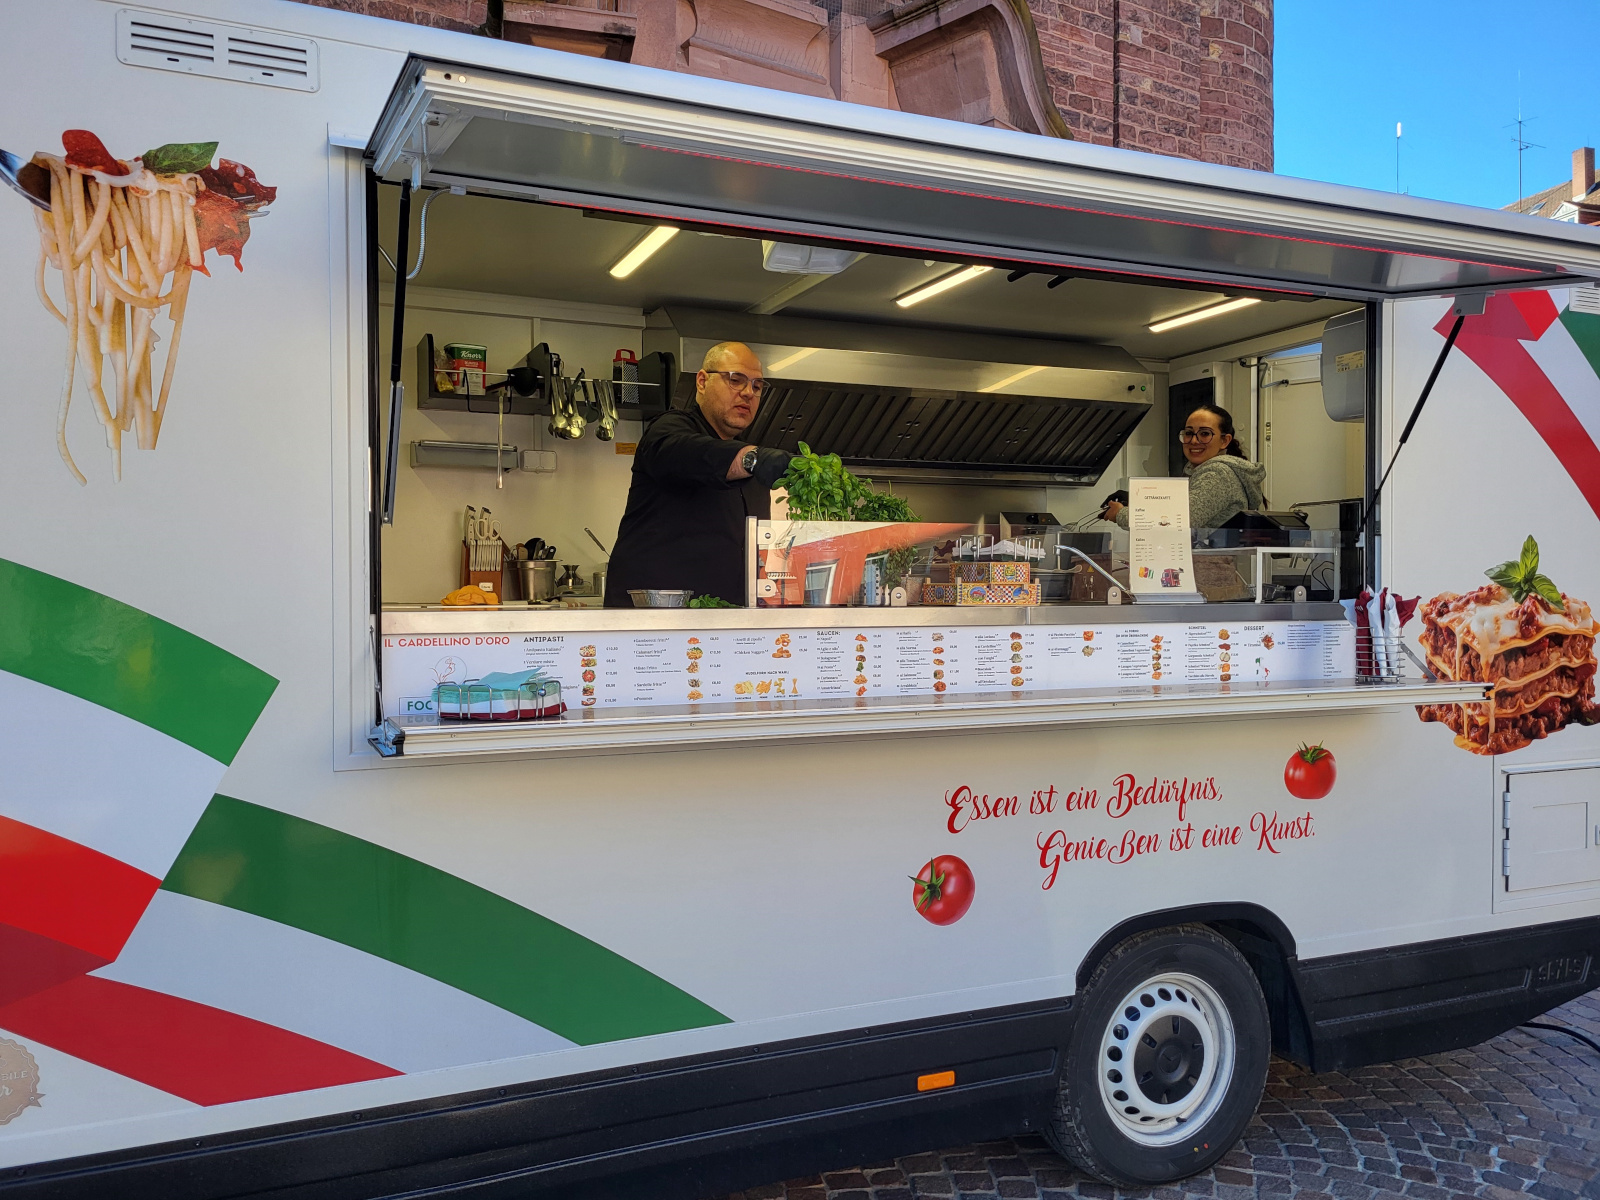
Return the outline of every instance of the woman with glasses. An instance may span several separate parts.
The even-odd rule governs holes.
[[[741,605],[745,602],[745,538],[747,517],[769,518],[771,490],[787,469],[791,456],[780,449],[754,446],[744,434],[756,417],[766,386],[761,362],[746,344],[726,341],[710,348],[696,376],[694,402],[663,414],[650,424],[635,450],[629,494],[610,560],[604,604],[608,607],[631,607],[631,589],[682,589]]]
[[[1248,460],[1236,437],[1233,418],[1227,410],[1211,404],[1201,404],[1190,413],[1179,435],[1180,445],[1187,460],[1184,470],[1189,477],[1190,519],[1192,529],[1219,528],[1241,511],[1261,509],[1266,504],[1262,489],[1266,467]],[[1100,516],[1125,529],[1129,526],[1126,505],[1114,499],[1108,502]]]

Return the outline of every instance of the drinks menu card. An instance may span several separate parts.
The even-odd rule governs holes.
[[[1188,479],[1181,478],[1140,478],[1131,480],[1129,486],[1129,586],[1134,595],[1195,593],[1197,589],[1191,549]]]

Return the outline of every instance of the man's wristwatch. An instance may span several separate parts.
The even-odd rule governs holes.
[[[753,475],[758,459],[758,449],[752,446],[745,451],[740,460],[740,468],[748,475]]]

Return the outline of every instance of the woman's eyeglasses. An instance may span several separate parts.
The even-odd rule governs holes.
[[[768,385],[766,380],[761,378],[753,378],[743,373],[735,371],[707,370],[707,375],[721,375],[726,379],[731,388],[737,392],[741,392],[749,389],[755,396],[760,397],[764,392]]]
[[[1184,428],[1179,432],[1178,437],[1181,443],[1197,442],[1201,444],[1206,444],[1212,441],[1217,435],[1217,431],[1206,426],[1198,429]]]

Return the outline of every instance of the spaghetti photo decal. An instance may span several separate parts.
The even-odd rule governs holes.
[[[1564,594],[1540,569],[1539,546],[1530,534],[1518,558],[1485,571],[1491,582],[1465,594],[1441,593],[1423,607],[1422,641],[1429,667],[1442,679],[1479,682],[1490,686],[1487,702],[1418,706],[1421,720],[1443,723],[1455,733],[1458,748],[1486,755],[1515,751],[1572,724],[1600,724],[1600,708],[1595,699],[1595,638],[1600,629],[1587,602]]]
[[[139,449],[155,449],[168,406],[193,272],[207,274],[206,251],[233,258],[239,270],[252,217],[264,215],[277,190],[259,182],[250,168],[224,158],[212,166],[218,142],[178,143],[159,146],[129,160],[116,159],[93,132],[71,129],[62,133],[64,156],[40,152],[27,161],[0,150],[0,176],[32,204],[40,251],[33,281],[41,303],[66,329],[66,353],[57,417],[57,451],[79,484],[88,483],[67,445],[67,417],[79,377],[106,435],[114,479],[120,479],[123,437],[130,432]],[[156,350],[165,341],[158,380]]]

